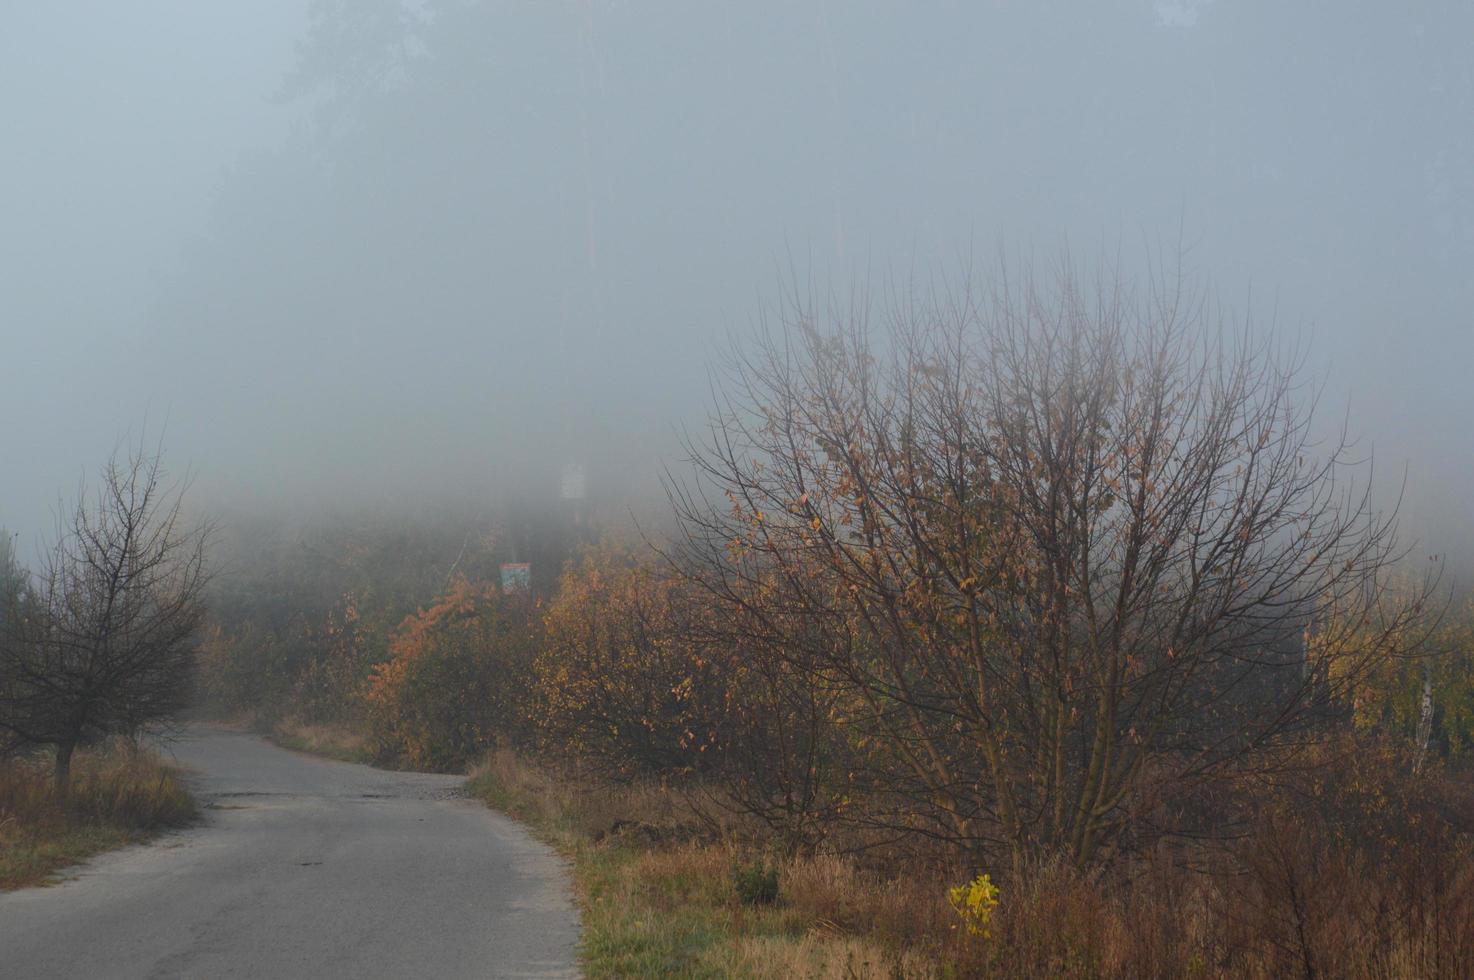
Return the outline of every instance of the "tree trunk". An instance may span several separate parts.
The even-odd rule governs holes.
[[[57,745],[56,749],[54,779],[54,792],[57,800],[63,802],[68,798],[70,786],[71,762],[76,742],[64,742]]]
[[[1416,748],[1414,772],[1420,772],[1426,755],[1431,734],[1434,706],[1432,686],[1432,662],[1425,662],[1420,717],[1415,736]]]

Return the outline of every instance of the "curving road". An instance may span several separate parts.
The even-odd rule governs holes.
[[[299,755],[241,733],[198,729],[170,746],[175,756],[196,773],[196,789],[208,815],[202,825],[98,858],[59,885],[0,894],[0,975],[9,978],[354,978],[544,978],[576,976],[577,920],[558,858],[515,823],[460,795],[460,777],[386,771]]]

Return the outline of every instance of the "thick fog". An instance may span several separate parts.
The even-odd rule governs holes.
[[[708,395],[707,366],[729,333],[746,330],[790,275],[847,290],[853,282],[920,279],[996,253],[1121,257],[1129,269],[1150,249],[1187,247],[1186,266],[1232,308],[1306,340],[1330,416],[1347,414],[1395,485],[1407,468],[1406,513],[1431,550],[1474,551],[1474,8],[1464,0],[1407,3],[1240,0],[1049,0],[923,3],[601,0],[274,0],[235,5],[141,1],[10,5],[0,23],[0,524],[32,537],[46,528],[50,507],[130,429],[166,426],[170,460],[195,469],[199,497],[226,506],[311,507],[335,500],[476,499],[515,485],[553,487],[562,460],[586,461],[595,492],[637,492],[676,451],[676,429],[700,417]]]

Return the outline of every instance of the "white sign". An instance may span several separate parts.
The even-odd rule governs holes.
[[[581,464],[571,462],[564,465],[561,480],[561,497],[565,500],[582,500],[586,495],[586,483],[585,470]]]

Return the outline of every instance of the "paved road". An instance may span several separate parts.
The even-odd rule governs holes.
[[[7,978],[306,978],[435,977],[574,977],[577,922],[558,859],[516,824],[459,795],[459,777],[389,772],[290,753],[249,735],[200,729],[171,746],[177,758],[197,773],[197,788],[208,817],[201,826],[103,856],[62,884],[0,895],[0,976]]]

